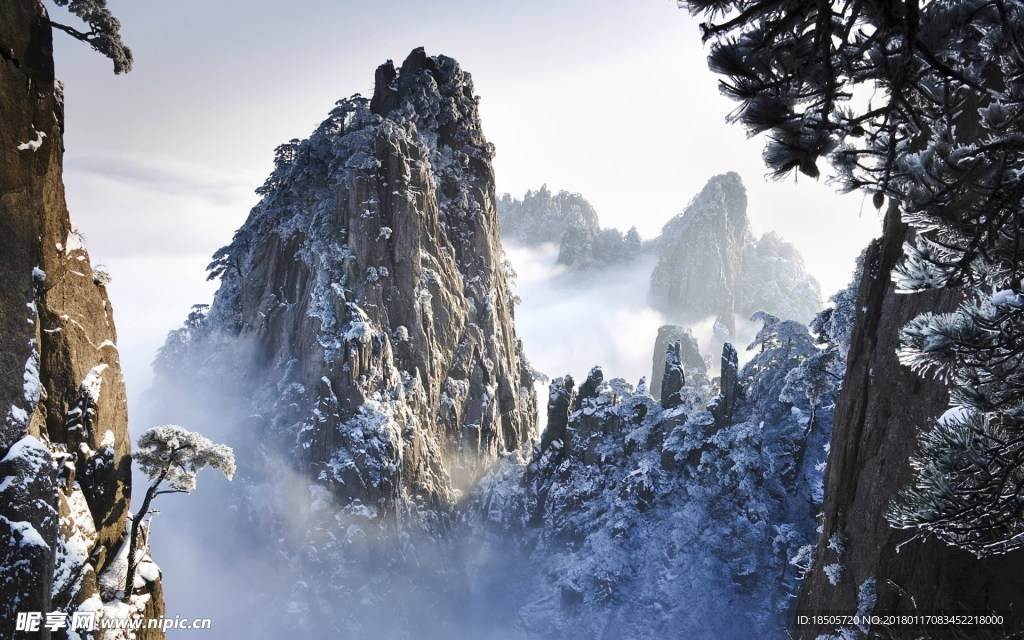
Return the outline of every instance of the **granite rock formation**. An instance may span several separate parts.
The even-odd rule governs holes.
[[[377,69],[374,96],[342,99],[308,139],[279,146],[275,169],[259,192],[263,197],[229,244],[215,254],[210,273],[221,282],[210,309],[196,308],[184,327],[170,335],[157,364],[155,395],[171,405],[184,393],[208,420],[231,425],[225,439],[240,458],[233,498],[247,516],[232,524],[243,539],[258,538],[256,554],[288,558],[272,567],[280,584],[261,608],[268,612],[281,605],[310,612],[304,628],[310,633],[362,629],[386,635],[408,624],[386,606],[401,595],[422,557],[442,557],[454,524],[456,502],[499,457],[528,451],[538,436],[533,374],[513,327],[513,303],[499,244],[491,147],[482,132],[472,79],[453,59],[414,50],[398,69],[390,61]],[[416,598],[448,598],[437,584],[417,590]],[[369,590],[376,605],[356,606]],[[431,615],[442,616],[448,609],[438,600]]]
[[[683,212],[669,221],[663,228],[659,259],[651,278],[650,299],[653,305],[672,317],[682,317],[686,319],[702,319],[709,316],[733,317],[738,310],[738,297],[744,248],[751,240],[746,212],[747,196],[738,173],[729,173],[711,179]]]
[[[708,367],[701,353],[697,340],[689,328],[679,325],[670,324],[659,327],[654,347],[650,391],[652,397],[660,398],[662,378],[665,370],[666,354],[668,347],[673,344],[679,343],[680,347],[679,355],[685,376],[692,386],[699,384],[701,380],[707,381],[708,375]]]
[[[468,538],[485,544],[468,565],[481,591],[502,594],[498,621],[523,638],[781,637],[798,572],[788,561],[814,539],[814,513],[829,426],[825,415],[814,430],[807,430],[807,415],[778,399],[781,382],[810,353],[786,362],[787,344],[770,346],[718,391],[734,403],[727,421],[719,424],[685,381],[664,404],[620,379],[606,379],[600,368],[593,368],[575,395],[564,377],[552,382],[549,407],[550,422],[528,465],[507,459],[480,483],[463,516]],[[671,366],[662,382],[663,395],[682,380],[680,366]],[[764,393],[737,395],[738,382]],[[781,371],[763,365],[784,361]]]
[[[0,553],[0,637],[13,637],[17,612],[71,612],[100,609],[115,596],[102,585],[116,569],[117,551],[125,537],[131,486],[127,409],[111,307],[105,290],[106,274],[93,266],[66,207],[62,177],[63,143],[63,109],[61,88],[54,75],[51,28],[41,3],[30,0],[13,0],[0,5],[0,256],[0,372],[0,479],[0,538],[6,541]],[[159,580],[141,580],[131,607],[149,617],[163,614]],[[146,630],[139,638],[163,637],[162,633]]]
[[[531,373],[513,329],[511,298],[500,256],[491,157],[494,151],[483,136],[470,76],[448,57],[429,57],[419,48],[397,70],[390,62],[378,68],[374,97],[343,100],[309,139],[279,147],[277,167],[261,191],[263,199],[229,245],[217,253],[212,268],[222,283],[203,326],[208,334],[228,333],[245,346],[234,348],[252,358],[245,367],[257,396],[268,388],[274,424],[255,425],[278,445],[289,442],[309,479],[329,488],[341,504],[362,504],[385,515],[407,502],[429,507],[450,507],[459,488],[494,459],[531,441],[535,412]]]

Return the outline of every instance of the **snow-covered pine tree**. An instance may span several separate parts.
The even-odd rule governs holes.
[[[162,425],[148,430],[140,436],[137,449],[132,458],[140,470],[147,475],[150,482],[144,495],[141,507],[132,520],[128,541],[129,547],[127,558],[123,597],[125,602],[129,601],[133,593],[135,572],[137,568],[137,547],[144,518],[148,515],[152,501],[156,496],[171,493],[190,493],[195,487],[198,472],[208,466],[221,471],[229,481],[236,471],[234,452],[226,445],[214,443],[200,434],[191,432],[177,425]]]
[[[120,33],[120,22],[108,8],[106,0],[52,0],[57,6],[64,7],[86,24],[88,30],[84,31],[50,20],[50,26],[90,45],[98,52],[111,59],[116,74],[126,73],[131,70],[133,59],[130,49],[123,43]]]
[[[710,67],[726,77],[722,91],[741,102],[733,116],[753,133],[768,132],[764,161],[780,177],[795,169],[817,178],[819,159],[829,159],[844,190],[867,189],[879,209],[889,196],[917,234],[893,277],[902,293],[962,284],[966,299],[957,313],[917,317],[902,333],[902,360],[921,374],[937,375],[949,383],[953,406],[963,408],[932,425],[913,464],[917,477],[888,514],[895,527],[921,528],[981,556],[1023,547],[1024,380],[1019,373],[1024,362],[1024,308],[1020,278],[1024,267],[1024,57],[1024,4],[1004,0],[854,1],[689,0],[680,4],[711,19],[702,26],[705,40],[711,40]]]

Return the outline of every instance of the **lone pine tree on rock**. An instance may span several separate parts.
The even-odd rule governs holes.
[[[115,74],[127,73],[131,70],[133,59],[131,51],[123,42],[120,35],[120,22],[110,11],[105,0],[52,0],[57,6],[66,7],[73,14],[85,22],[90,30],[84,31],[49,19],[50,26],[91,45],[95,50],[112,60]]]
[[[208,466],[221,471],[228,480],[232,479],[236,468],[233,450],[226,445],[215,443],[201,435],[189,431],[177,425],[164,425],[148,429],[138,440],[138,448],[133,454],[133,460],[146,475],[150,481],[141,506],[132,521],[129,545],[127,572],[123,597],[126,602],[130,599],[137,565],[136,559],[138,539],[143,520],[156,496],[171,493],[189,493],[195,488],[197,472]]]

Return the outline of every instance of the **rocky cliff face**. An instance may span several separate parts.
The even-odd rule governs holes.
[[[707,383],[709,368],[700,350],[697,340],[689,328],[679,325],[666,325],[659,327],[654,346],[650,390],[652,397],[661,398],[662,380],[665,369],[666,354],[670,345],[679,344],[679,359],[684,371],[686,380],[690,381],[690,386],[699,387]]]
[[[764,311],[783,318],[808,322],[820,308],[820,290],[816,281],[804,271],[802,261],[793,246],[781,241],[775,234],[767,234],[759,240],[754,239],[749,229],[746,192],[738,173],[730,173],[713,177],[682,213],[665,224],[658,242],[659,259],[650,280],[650,303],[676,321],[691,322],[711,317],[718,319],[733,333],[737,314],[744,321],[755,311]]]
[[[700,319],[710,316],[727,318],[731,321],[738,310],[738,297],[744,247],[752,241],[746,214],[747,196],[738,173],[730,173],[713,178],[682,213],[668,222],[663,229],[658,263],[651,277],[650,299],[653,305],[673,317]]]
[[[947,395],[943,385],[921,378],[897,362],[898,331],[909,321],[925,311],[939,313],[954,310],[962,295],[955,289],[898,296],[888,275],[902,255],[908,228],[899,221],[899,211],[894,207],[888,211],[882,240],[870,246],[865,256],[846,375],[837,402],[827,476],[822,528],[811,571],[804,582],[796,608],[798,613],[959,614],[993,612],[1004,616],[1008,627],[968,628],[969,637],[1005,637],[1010,630],[1021,631],[1018,597],[1024,592],[1024,554],[1017,553],[980,560],[934,539],[915,538],[912,532],[891,528],[884,515],[889,503],[912,476],[908,460],[913,451],[919,430],[947,410]],[[907,627],[850,629],[847,637],[909,637]],[[811,640],[833,627],[797,628],[795,637]],[[930,630],[936,634],[952,630]]]
[[[125,389],[120,371],[115,329],[103,274],[94,268],[66,209],[62,179],[62,97],[53,69],[51,30],[41,4],[30,0],[16,0],[0,5],[0,256],[0,372],[0,538],[6,541],[0,553],[0,636],[13,638],[17,612],[72,612],[78,610],[100,610],[115,597],[109,580],[116,577],[117,551],[125,535],[131,484]],[[159,582],[140,580],[132,607],[150,616],[163,614]],[[140,637],[163,637],[146,631]]]

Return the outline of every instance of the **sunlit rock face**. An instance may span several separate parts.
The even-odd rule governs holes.
[[[415,49],[399,68],[389,61],[376,70],[374,96],[342,99],[309,137],[279,146],[274,171],[259,190],[262,199],[228,245],[216,253],[210,270],[221,283],[211,306],[195,308],[185,326],[170,335],[158,359],[152,399],[156,416],[193,404],[196,428],[215,433],[220,428],[239,456],[239,474],[225,502],[238,508],[227,526],[247,545],[246,560],[272,576],[261,588],[254,636],[280,637],[301,611],[299,626],[309,633],[401,634],[421,624],[442,633],[461,583],[450,561],[458,504],[497,458],[529,450],[538,435],[533,373],[514,330],[512,297],[499,242],[491,146],[483,135],[472,79],[454,60]],[[203,529],[194,533],[198,540],[216,533]],[[424,561],[440,565],[427,576]]]
[[[41,4],[32,0],[17,0],[0,4],[0,142],[0,274],[0,541],[0,637],[13,637],[18,612],[70,612],[101,607],[115,595],[102,589],[100,577],[108,575],[124,535],[130,496],[130,466],[126,400],[104,270],[93,266],[66,207],[63,182],[63,102],[53,68],[51,28]],[[131,606],[151,617],[164,611],[158,577],[142,581]],[[146,630],[139,638],[163,637],[161,632]]]

